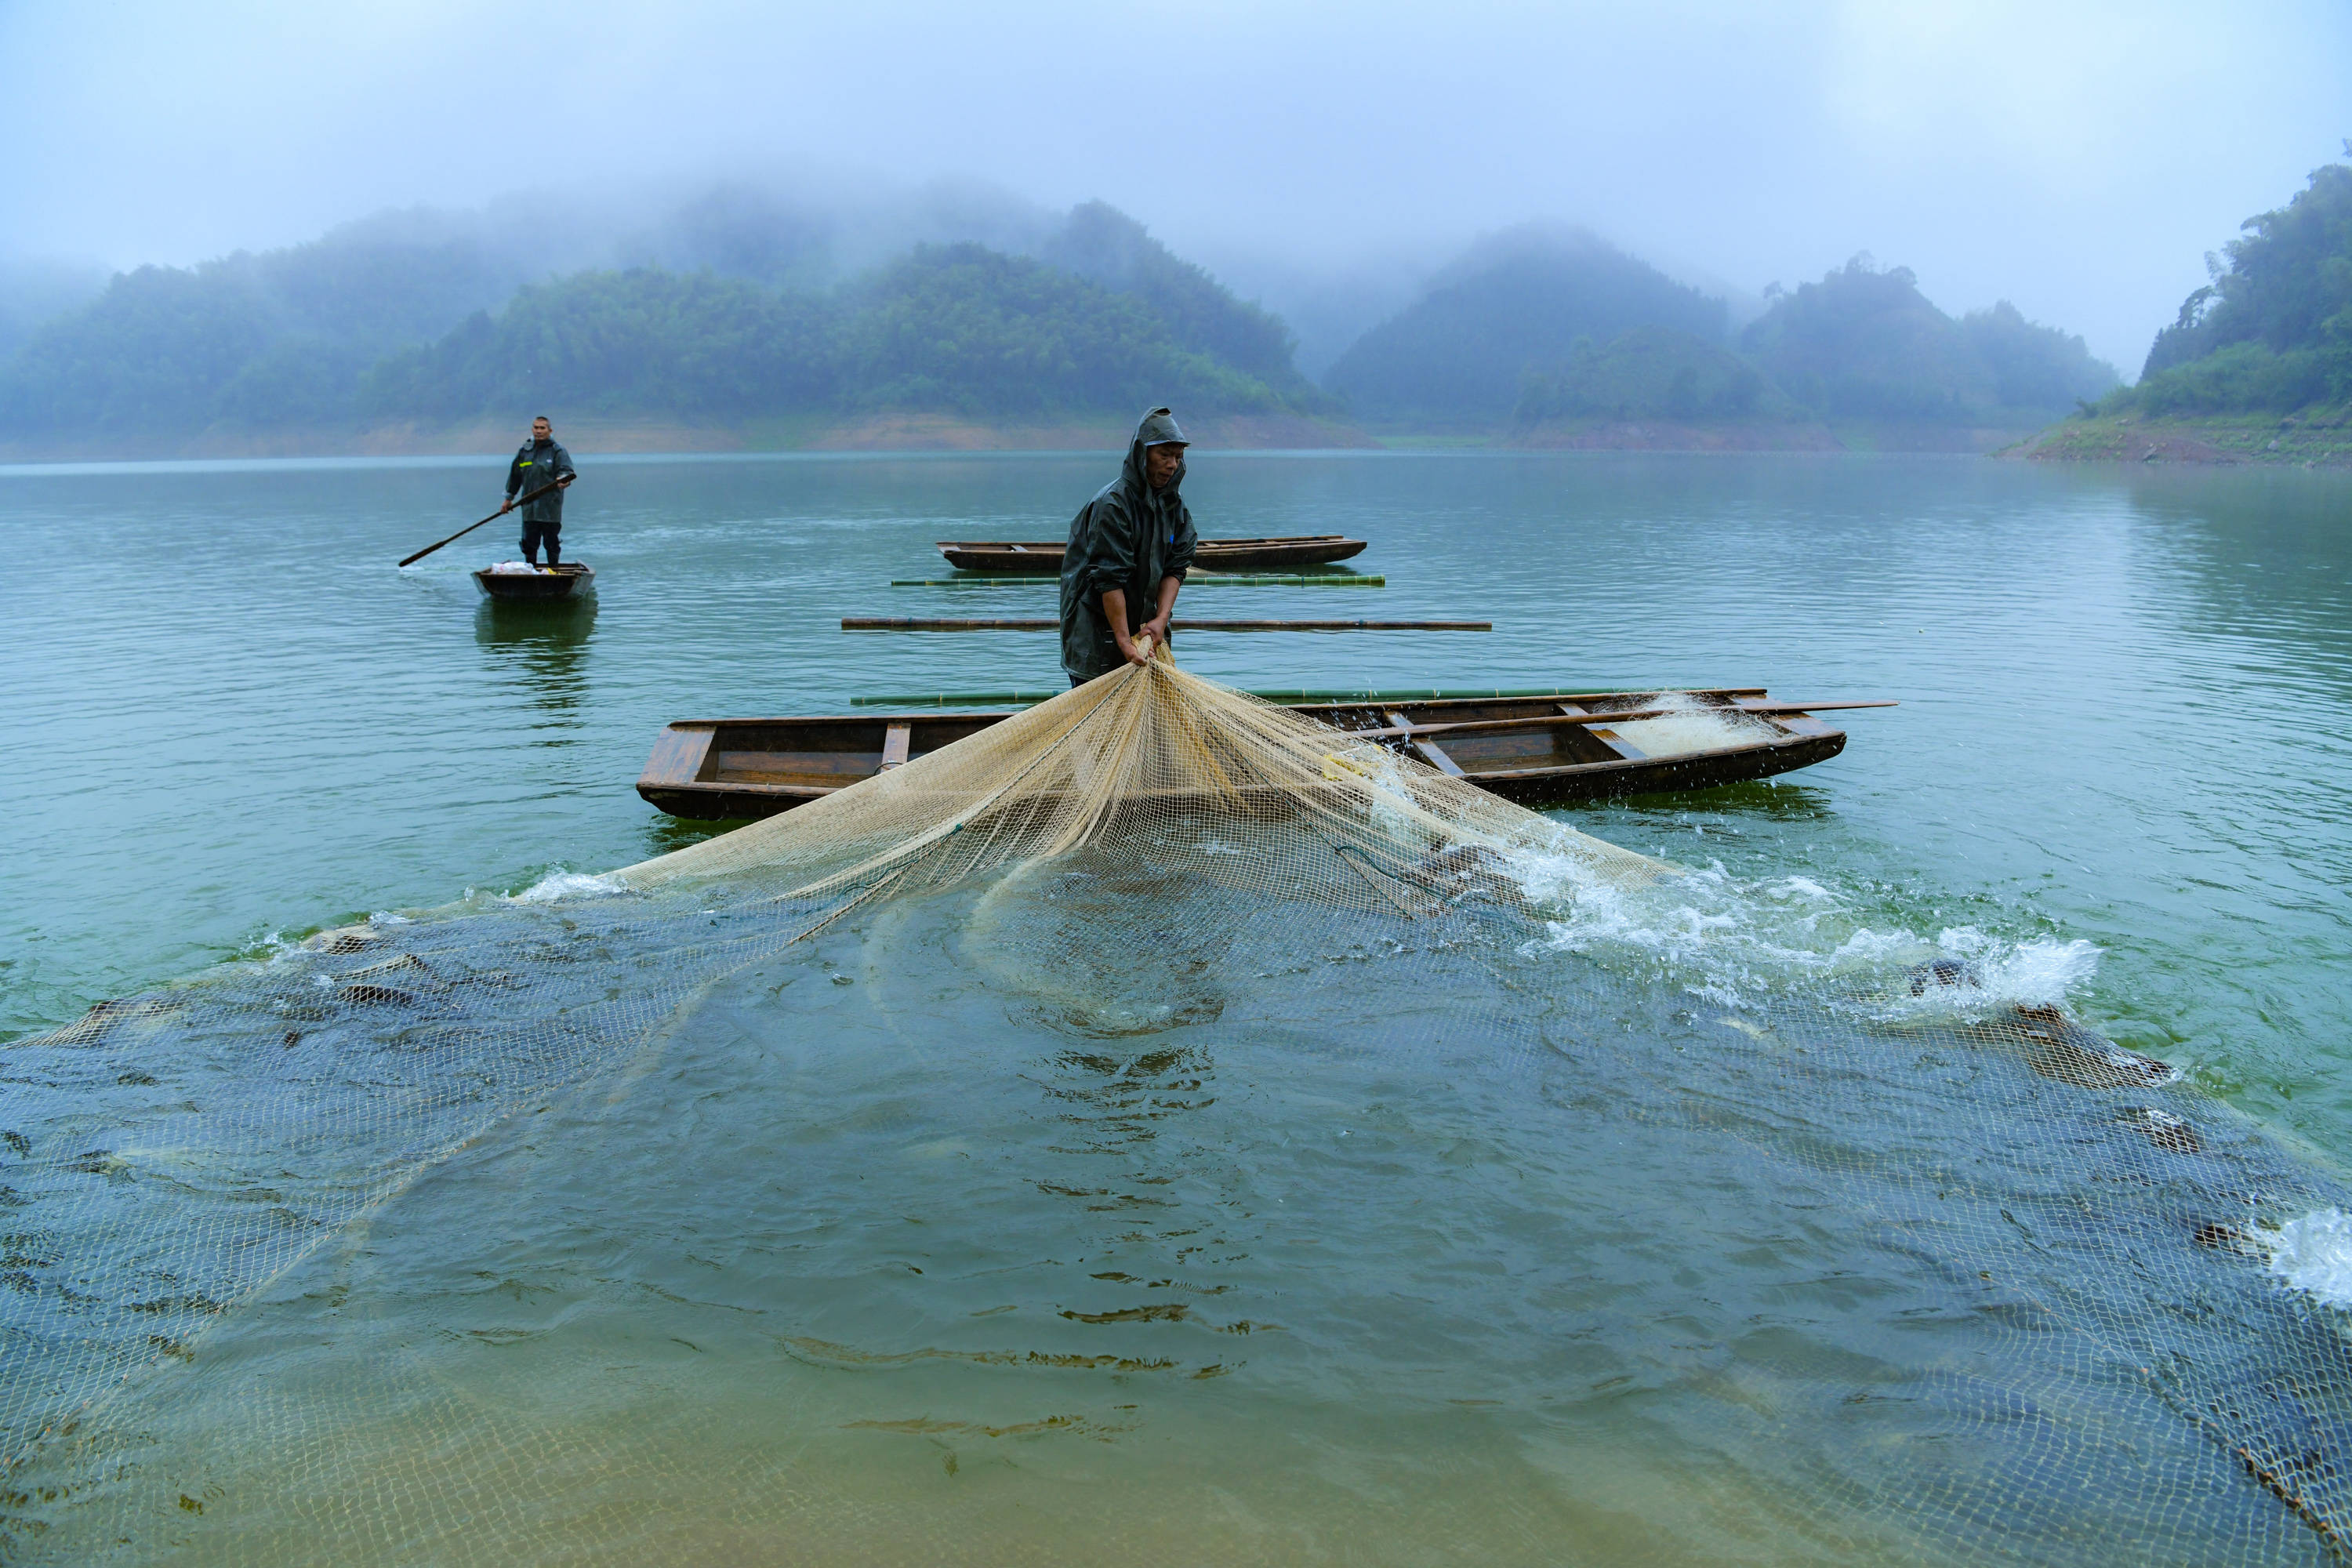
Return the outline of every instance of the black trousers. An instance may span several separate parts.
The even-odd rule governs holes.
[[[548,564],[552,565],[559,563],[561,521],[544,522],[525,521],[520,547],[526,560],[535,560],[541,542],[544,540]]]

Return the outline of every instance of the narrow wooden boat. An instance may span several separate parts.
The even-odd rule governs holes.
[[[1338,535],[1276,538],[1202,540],[1199,543],[1194,566],[1207,572],[1288,570],[1339,562],[1353,557],[1366,548],[1366,542]],[[1058,574],[1065,548],[1064,542],[941,542],[937,546],[950,564],[961,570],[1043,575]]]
[[[594,574],[592,569],[580,563],[564,563],[557,566],[526,573],[478,570],[471,574],[482,592],[496,602],[546,603],[583,597],[592,589]]]
[[[1616,795],[1697,789],[1768,777],[1832,758],[1845,745],[1846,733],[1812,717],[1811,710],[1894,705],[1875,702],[1776,703],[1760,689],[1723,689],[1694,692],[1617,692],[1380,703],[1328,702],[1290,705],[1290,710],[1375,741],[1507,798],[1530,803],[1566,803]],[[774,815],[950,744],[1013,715],[1005,711],[677,721],[665,728],[636,786],[642,798],[672,816],[708,819],[754,818]]]

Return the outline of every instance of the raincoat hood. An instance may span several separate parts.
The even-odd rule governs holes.
[[[1182,484],[1185,469],[1181,460],[1176,474],[1164,491],[1154,492],[1150,486],[1144,458],[1148,446],[1169,443],[1189,445],[1189,438],[1182,433],[1170,408],[1163,406],[1150,410],[1139,422],[1122,473],[1122,480],[1138,499],[1148,500],[1156,494],[1172,499]]]

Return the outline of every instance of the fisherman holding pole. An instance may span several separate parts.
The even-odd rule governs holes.
[[[506,481],[501,515],[514,508],[518,492],[533,491],[524,497],[520,546],[524,562],[536,566],[539,545],[543,539],[549,569],[558,566],[563,491],[577,477],[568,452],[553,439],[550,419],[541,415],[532,421],[530,440],[519,448]]]
[[[1063,665],[1075,688],[1129,663],[1145,664],[1152,647],[1167,646],[1170,617],[1182,580],[1195,555],[1197,539],[1192,518],[1180,494],[1186,439],[1167,406],[1152,409],[1139,424],[1120,475],[1086,504],[1071,523],[1061,574],[1059,619]]]

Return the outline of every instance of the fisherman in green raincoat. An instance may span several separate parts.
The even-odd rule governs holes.
[[[576,477],[571,455],[553,439],[551,422],[543,416],[533,419],[530,440],[520,447],[509,467],[500,514],[514,509],[518,493],[540,490],[552,479],[559,487],[524,503],[522,518],[523,531],[520,543],[524,561],[536,566],[538,548],[543,540],[550,570],[559,565],[563,493]]]
[[[1151,410],[1139,424],[1119,477],[1096,495],[1076,515],[1070,527],[1061,575],[1060,618],[1063,665],[1074,687],[1149,656],[1139,640],[1148,633],[1151,645],[1167,645],[1169,621],[1179,588],[1195,555],[1197,541],[1192,518],[1180,494],[1186,439],[1167,406]]]

